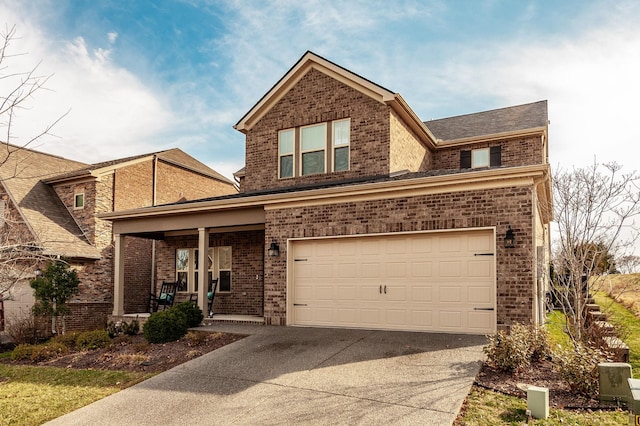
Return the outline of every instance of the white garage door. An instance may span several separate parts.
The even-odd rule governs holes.
[[[496,297],[495,278],[494,239],[492,230],[446,232],[304,240],[292,241],[289,283],[289,323],[293,325],[472,333],[488,333],[496,330],[495,301]]]

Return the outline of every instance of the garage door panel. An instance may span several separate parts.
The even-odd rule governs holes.
[[[290,304],[307,305],[290,307],[291,324],[386,329],[482,333],[495,331],[495,274],[495,258],[491,256],[495,242],[493,230],[445,232],[375,236],[364,236],[292,241],[292,259],[306,259],[291,263]]]

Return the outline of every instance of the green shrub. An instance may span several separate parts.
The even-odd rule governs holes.
[[[204,317],[202,311],[198,306],[191,302],[186,301],[179,304],[170,309],[175,309],[181,311],[186,315],[187,319],[187,326],[191,328],[192,327],[197,327],[202,321]]]
[[[76,341],[76,348],[79,350],[89,350],[101,348],[106,347],[110,343],[110,339],[109,334],[106,330],[101,329],[97,330],[83,332],[78,335]]]
[[[67,332],[67,333],[54,336],[49,342],[55,343],[59,343],[64,345],[70,349],[76,349],[76,343],[77,339],[81,332]]]
[[[552,352],[550,342],[549,333],[544,328],[532,325],[528,326],[517,323],[514,323],[510,328],[510,332],[508,333],[501,331],[488,336],[489,343],[484,347],[484,351],[487,356],[490,363],[500,371],[509,372],[517,371],[527,366],[532,362],[551,356]]]
[[[30,359],[33,353],[34,345],[28,344],[18,344],[13,350],[11,356],[11,360],[21,360]]]
[[[48,343],[36,345],[22,344],[18,345],[12,352],[11,359],[16,360],[30,360],[36,362],[45,361],[59,356],[69,352],[69,348],[64,344],[57,342],[48,342]]]
[[[126,335],[134,335],[138,334],[140,330],[140,326],[138,321],[139,320],[135,319],[130,322],[131,323],[123,322],[122,321],[121,328],[122,332]]]
[[[576,343],[574,347],[564,350],[559,351],[556,355],[556,364],[560,374],[573,391],[588,397],[596,397],[598,393],[599,380],[598,363],[608,361],[606,355],[599,350],[591,348],[580,343]]]
[[[163,343],[177,340],[186,334],[188,329],[186,314],[180,310],[172,308],[171,309],[154,313],[150,316],[144,325],[143,332],[145,339],[151,343]]]

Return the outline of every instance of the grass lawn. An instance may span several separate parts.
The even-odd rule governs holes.
[[[17,366],[0,364],[0,421],[0,425],[33,425],[40,424],[75,410],[148,378],[152,374],[109,371],[66,369],[50,367],[39,367]]]

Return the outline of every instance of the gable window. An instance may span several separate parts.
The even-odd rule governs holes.
[[[501,146],[492,146],[494,147],[460,151],[460,169],[471,169],[487,167],[497,167],[501,166]]]
[[[294,165],[294,132],[293,128],[288,130],[280,131],[279,134],[279,178],[286,178],[293,177]]]
[[[84,208],[84,193],[78,193],[74,195],[74,208],[76,209],[80,209]]]
[[[301,147],[301,163],[302,169],[301,173],[303,176],[313,174],[324,173],[326,160],[325,152],[326,144],[326,123],[304,127],[300,131]]]
[[[210,247],[207,258],[207,281],[210,286],[214,278],[218,278],[218,291],[225,292],[231,292],[232,260],[230,246]],[[198,291],[198,258],[199,250],[194,248],[176,249],[176,280],[178,283],[177,291],[194,293]]]
[[[332,137],[333,143],[333,171],[344,171],[349,170],[350,156],[350,119],[335,121],[332,123],[333,131]]]

